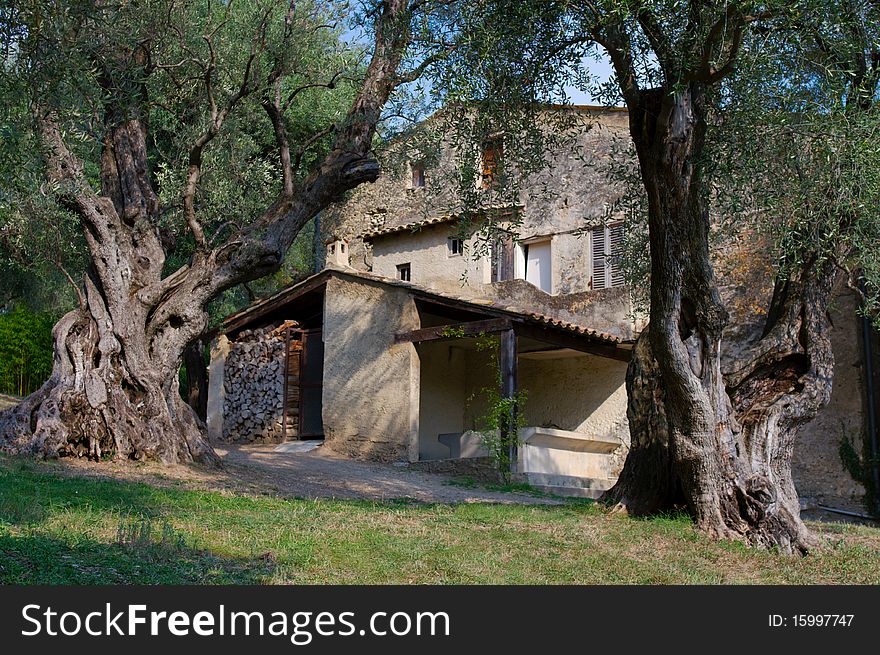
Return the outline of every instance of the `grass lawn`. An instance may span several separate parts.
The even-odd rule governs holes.
[[[788,558],[748,549],[736,543],[713,543],[699,535],[684,516],[639,520],[608,514],[600,505],[578,501],[561,506],[529,506],[480,504],[432,505],[393,502],[281,499],[59,475],[51,464],[0,457],[0,584],[222,583],[672,583],[880,583],[880,530],[841,524],[813,525],[821,532],[824,547],[807,558]]]

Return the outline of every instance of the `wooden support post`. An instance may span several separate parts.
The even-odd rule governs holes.
[[[499,364],[501,375],[501,397],[511,399],[516,397],[518,384],[518,361],[517,336],[513,329],[501,331],[499,359]],[[516,416],[518,408],[512,403],[506,427],[502,426],[501,436],[502,444],[506,444],[509,456],[510,473],[514,475],[517,471],[518,455],[518,436],[516,427],[517,423]]]

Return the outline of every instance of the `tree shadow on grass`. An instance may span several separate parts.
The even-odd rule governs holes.
[[[48,585],[55,584],[95,585],[102,584],[261,584],[270,577],[274,569],[274,562],[262,559],[242,559],[223,557],[204,551],[183,547],[169,547],[160,543],[140,544],[103,543],[95,540],[79,538],[74,542],[34,533],[25,535],[0,534],[0,584]]]
[[[51,514],[67,510],[86,510],[152,517],[162,516],[166,507],[183,508],[201,506],[205,493],[183,489],[153,487],[145,483],[81,477],[57,476],[37,462],[26,459],[0,457],[0,523],[4,522],[18,525],[40,523]]]
[[[3,458],[0,462],[0,584],[259,584],[272,575],[275,565],[272,559],[227,557],[193,547],[188,536],[177,530],[164,518],[171,511],[177,515],[210,500],[203,494],[181,490],[156,489],[144,484],[77,478],[62,478],[49,475],[33,462]],[[116,534],[105,539],[88,534],[76,521],[90,521],[91,517],[110,517],[117,522]],[[224,502],[218,497],[214,504]]]

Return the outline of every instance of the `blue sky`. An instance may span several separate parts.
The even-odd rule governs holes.
[[[599,61],[592,58],[585,59],[582,63],[587,68],[598,78],[601,83],[607,82],[613,75],[613,70],[610,61],[603,52]],[[566,91],[572,104],[601,104],[590,94],[586,93],[574,87],[566,87]]]

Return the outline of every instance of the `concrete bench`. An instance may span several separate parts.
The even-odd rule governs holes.
[[[462,433],[443,433],[438,435],[438,441],[448,447],[450,451],[450,458],[455,459],[488,456],[488,451],[482,442],[482,438],[479,433],[471,431],[467,431]]]

